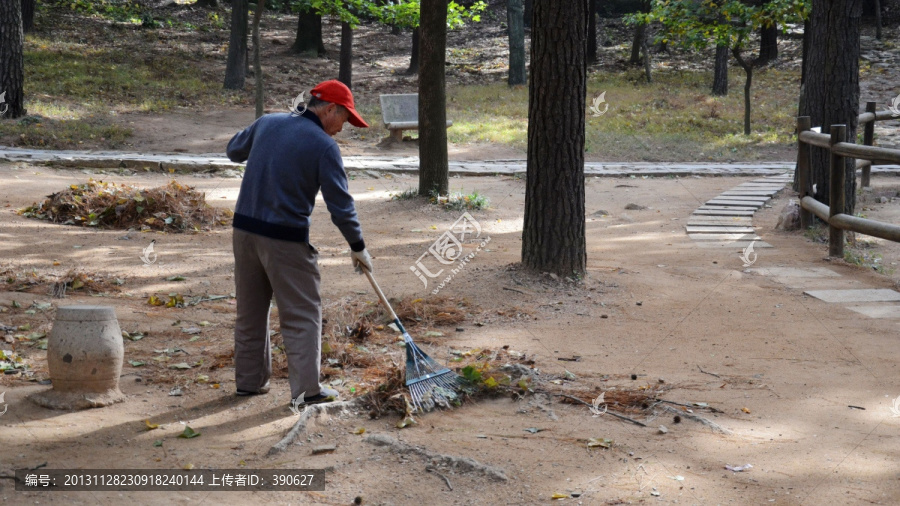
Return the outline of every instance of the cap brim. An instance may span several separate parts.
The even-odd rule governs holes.
[[[363,119],[354,108],[346,107],[350,114],[348,120],[350,124],[356,127],[361,128],[369,128],[369,124],[364,121]]]

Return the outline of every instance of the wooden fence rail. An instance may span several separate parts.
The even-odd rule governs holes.
[[[829,224],[829,256],[844,257],[844,231],[848,230],[900,243],[900,226],[883,222],[855,217],[844,213],[845,197],[846,165],[844,159],[848,157],[856,159],[853,170],[855,178],[855,169],[862,169],[862,187],[869,186],[870,168],[874,161],[900,163],[900,150],[872,146],[874,122],[878,120],[896,119],[890,111],[875,112],[875,102],[868,102],[865,113],[859,115],[859,123],[864,125],[864,145],[858,145],[847,139],[847,125],[831,125],[830,135],[811,131],[811,120],[807,115],[797,119],[798,143],[798,184],[800,192],[800,209],[801,227],[806,230],[812,223],[812,215],[816,216]],[[810,179],[810,160],[809,153],[812,146],[829,150],[830,192],[829,197],[830,207],[819,202],[812,197]]]

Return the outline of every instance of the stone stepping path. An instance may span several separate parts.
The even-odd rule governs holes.
[[[781,267],[756,267],[746,269],[745,272],[772,277],[775,281],[795,289],[803,290],[804,294],[830,304],[840,304],[850,310],[870,318],[887,319],[900,319],[900,292],[890,289],[880,289],[860,287],[857,281],[845,278],[833,270],[822,267],[803,268]],[[828,286],[832,287],[841,286],[857,286],[858,288],[837,289],[831,288],[827,289],[821,287]]]
[[[746,182],[734,187],[709,200],[692,213],[685,228],[687,235],[701,247],[734,247],[745,248],[752,244],[757,248],[771,248],[770,244],[762,242],[752,226],[752,216],[793,179],[791,173],[782,173]]]

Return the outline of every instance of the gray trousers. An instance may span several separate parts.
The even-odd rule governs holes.
[[[237,313],[235,323],[235,350],[234,354],[236,389],[255,393],[268,382],[272,372],[269,327],[270,302],[274,293],[279,313],[282,334],[287,356],[292,399],[304,393],[306,397],[320,393],[321,319],[320,276],[317,263],[318,252],[310,244],[278,240],[234,228],[233,233]]]

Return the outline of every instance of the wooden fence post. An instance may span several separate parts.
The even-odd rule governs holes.
[[[874,132],[875,120],[873,116],[873,120],[865,123],[864,130],[864,145],[872,146],[874,142]],[[874,163],[874,159],[871,163],[862,168],[861,181],[861,187],[870,187],[870,182],[871,164]],[[866,102],[866,112],[875,115],[876,111],[876,102],[872,101]]]
[[[811,129],[811,118],[808,116],[802,116],[797,118],[798,151],[797,163],[799,198],[801,202],[800,211],[801,230],[807,230],[813,223],[813,217],[812,213],[802,207],[802,199],[806,196],[810,196],[810,189],[809,180],[810,167],[809,163],[811,146],[800,140],[800,134]]]
[[[844,157],[835,153],[833,148],[835,144],[846,141],[846,125],[831,125],[830,132],[831,137],[829,149],[830,157],[830,193],[829,200],[830,204],[829,217],[844,213],[845,203],[845,162]],[[844,231],[829,223],[829,256],[843,258],[844,254]]]

